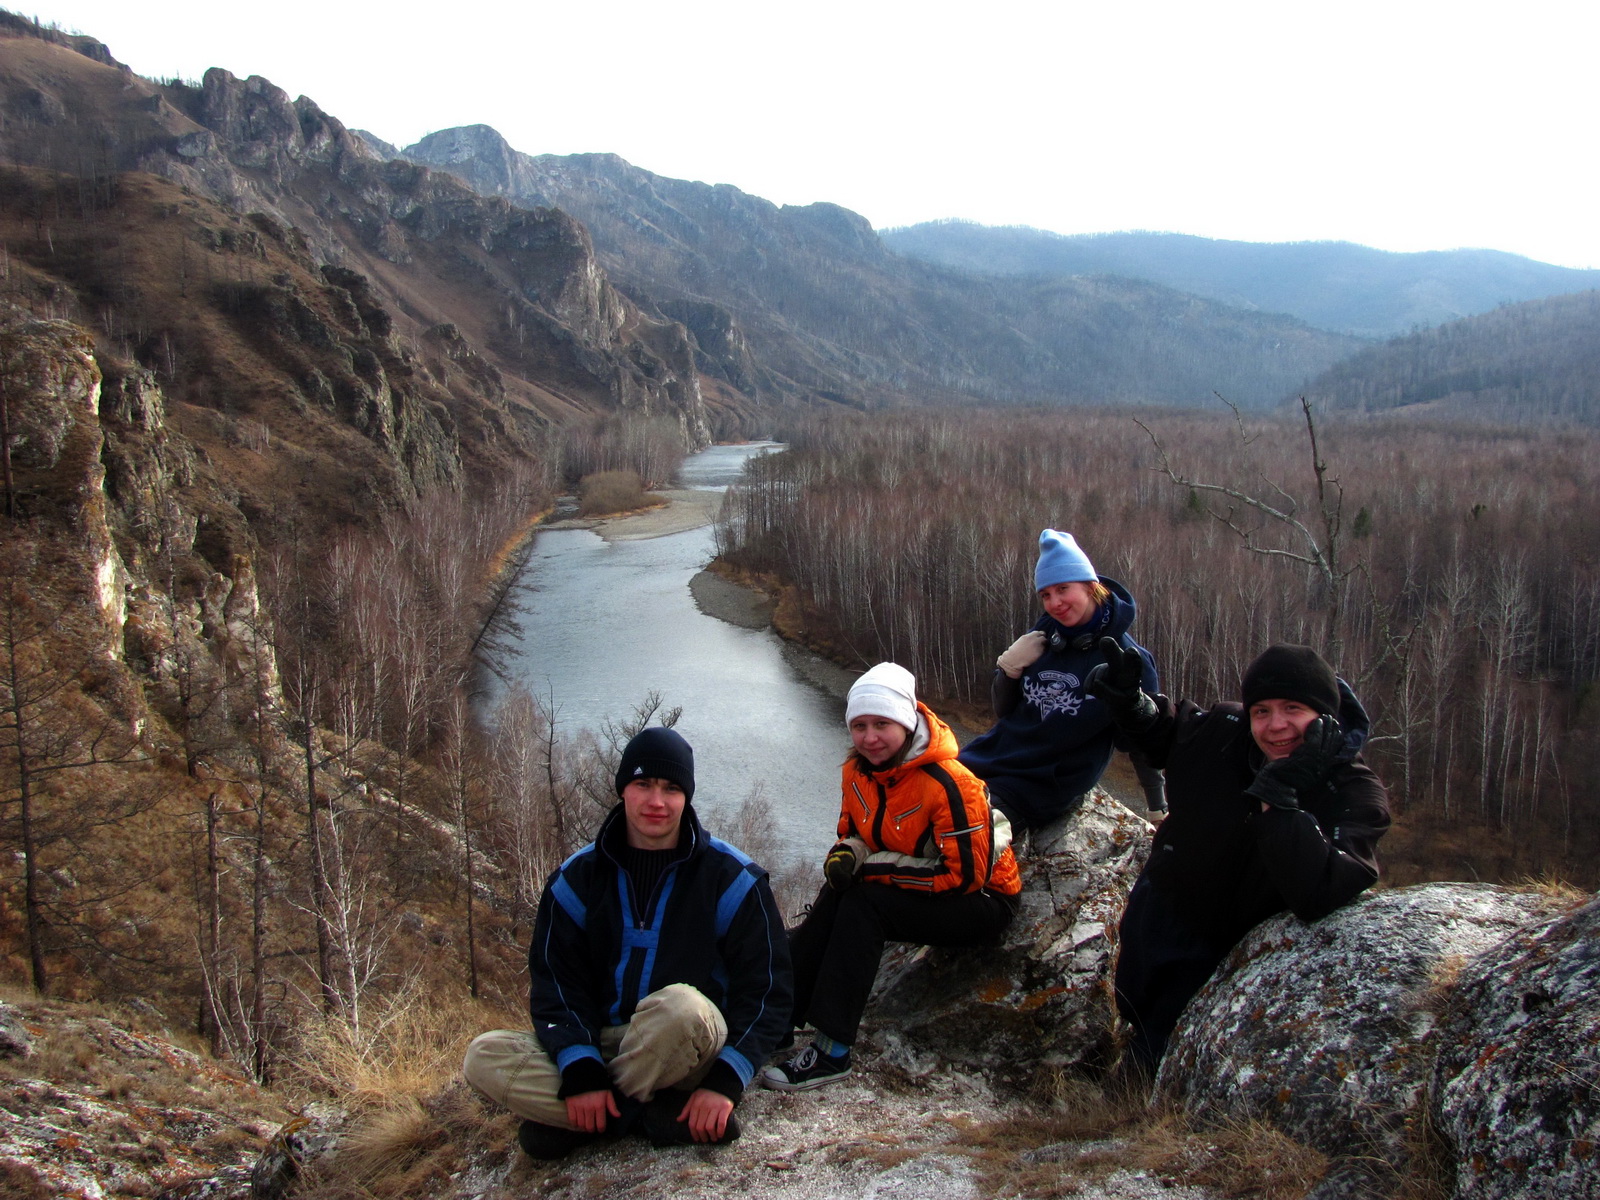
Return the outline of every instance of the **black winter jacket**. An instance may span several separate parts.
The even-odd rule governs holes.
[[[671,983],[686,983],[704,993],[724,1015],[728,1030],[726,1043],[704,1084],[736,1100],[788,1029],[793,996],[787,938],[764,870],[739,850],[703,831],[691,805],[684,805],[684,832],[691,842],[686,856],[668,867],[648,897],[636,896],[616,854],[626,843],[625,815],[621,803],[608,814],[594,842],[573,854],[548,880],[539,907],[529,956],[531,1017],[537,1038],[563,1074],[563,1095],[606,1086],[599,1047],[600,1028],[627,1023],[641,998]]]
[[[1181,912],[1192,933],[1223,953],[1260,921],[1287,908],[1304,920],[1315,920],[1347,903],[1379,878],[1375,845],[1391,824],[1384,784],[1357,756],[1369,730],[1369,719],[1352,692],[1340,681],[1345,748],[1322,788],[1300,798],[1300,810],[1262,809],[1259,801],[1244,793],[1264,761],[1241,704],[1228,702],[1203,710],[1187,700],[1175,708],[1165,696],[1159,697],[1157,722],[1134,739],[1156,766],[1165,768],[1170,813],[1157,831],[1143,876],[1152,886],[1182,899]]]

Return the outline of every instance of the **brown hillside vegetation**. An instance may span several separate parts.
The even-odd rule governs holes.
[[[1393,413],[1415,418],[1593,426],[1600,421],[1600,290],[1500,306],[1494,311],[1424,330],[1357,354],[1329,368],[1309,386],[1309,395],[1332,410],[1366,413]]]
[[[24,167],[0,171],[0,232],[8,257],[0,294],[42,315],[70,319],[94,330],[111,388],[146,370],[166,393],[169,429],[205,450],[197,464],[205,491],[232,490],[236,506],[266,537],[281,536],[292,517],[326,528],[368,519],[425,489],[463,483],[464,460],[483,473],[531,452],[535,430],[503,412],[492,420],[501,391],[491,369],[461,352],[460,341],[444,331],[400,345],[362,277],[331,269],[317,270],[294,233],[266,217],[245,218],[154,176],[133,174],[106,180],[99,192],[117,227],[110,231],[103,211],[78,204],[74,181]]]
[[[396,994],[516,996],[525,922],[546,869],[586,834],[610,793],[600,744],[559,740],[532,698],[513,695],[488,722],[474,708],[485,668],[515,617],[521,545],[562,479],[607,469],[663,481],[708,429],[681,326],[643,318],[599,273],[583,230],[561,213],[526,213],[410,164],[377,165],[334,121],[262,82],[212,73],[203,87],[154,85],[131,75],[98,46],[5,18],[0,37],[0,406],[6,447],[0,619],[0,835],[18,867],[0,877],[0,966],[44,995],[145,999],[258,1081],[283,1076],[313,1015],[359,1032]]]
[[[1368,755],[1385,775],[1402,821],[1384,856],[1393,882],[1432,878],[1511,879],[1549,871],[1592,886],[1599,877],[1596,681],[1600,674],[1600,449],[1592,435],[1341,423],[1322,429],[1322,451],[1335,479],[1325,523],[1302,425],[1205,415],[1157,414],[1146,421],[1182,474],[1267,498],[1304,521],[1335,565],[1327,575],[1279,554],[1309,552],[1302,534],[1218,495],[1174,486],[1159,472],[1151,437],[1123,414],[1009,414],[993,412],[906,415],[892,423],[836,418],[793,429],[790,453],[757,460],[754,479],[727,509],[719,542],[734,563],[793,582],[830,640],[862,664],[890,657],[913,669],[926,692],[981,704],[995,656],[1037,616],[1031,583],[1038,531],[1047,525],[1075,531],[1100,571],[1129,585],[1141,609],[1133,634],[1155,653],[1165,692],[1206,702],[1236,695],[1238,669],[1270,641],[1305,642],[1331,651],[1376,720]],[[1218,516],[1229,515],[1265,552],[1252,554]]]
[[[223,572],[201,555],[192,491],[162,465],[194,459],[195,448],[163,425],[161,391],[146,379],[138,396],[93,404],[99,379],[87,335],[69,324],[9,315],[0,332],[7,354],[0,389],[14,442],[11,480],[21,517],[4,519],[0,559],[0,840],[15,868],[0,876],[0,977],[43,996],[138,1002],[170,1029],[184,1029],[250,1079],[360,1099],[395,1049],[400,1012],[439,1014],[455,1003],[483,1014],[434,1028],[432,1080],[459,1049],[459,1032],[522,1008],[527,927],[546,873],[588,835],[612,797],[609,743],[560,739],[532,696],[512,691],[485,721],[477,705],[483,663],[509,626],[527,514],[542,505],[537,482],[503,481],[493,503],[433,490],[362,528],[233,555]],[[602,427],[584,439],[586,452],[653,439]],[[143,482],[113,495],[99,486],[110,475]]]
[[[371,295],[352,298],[358,316],[385,311],[373,338],[393,341],[396,355],[432,332],[443,341],[432,353],[459,377],[445,393],[476,392],[453,416],[502,424],[501,439],[578,414],[621,408],[675,415],[691,441],[706,438],[705,415],[683,326],[643,316],[597,269],[586,232],[562,212],[524,210],[477,196],[452,178],[407,163],[379,163],[339,122],[257,77],[244,82],[214,69],[200,86],[146,82],[114,63],[32,36],[35,27],[11,17],[0,28],[0,141],[7,163],[61,175],[61,195],[27,213],[30,237],[51,258],[56,222],[75,221],[93,228],[95,249],[116,259],[94,283],[85,322],[115,343],[137,334],[136,344],[119,351],[153,369],[163,334],[178,336],[169,305],[145,315],[140,304],[157,285],[151,271],[166,277],[186,301],[193,286],[231,287],[231,314],[262,307],[302,341],[317,340],[312,329],[294,328],[298,304],[320,308],[303,280],[262,258],[260,238],[297,248],[307,263],[355,273]],[[159,175],[185,192],[150,204],[121,204],[128,172]],[[190,228],[186,201],[209,200],[250,218],[254,227],[229,240],[214,211]],[[330,403],[338,381],[291,374],[283,386],[305,404]],[[138,256],[119,247],[153,219],[167,224]],[[219,262],[207,249],[232,251],[234,262]],[[377,384],[358,357],[349,367]],[[298,292],[292,299],[273,295],[274,287]],[[409,378],[401,372],[394,384],[403,393]],[[475,432],[461,431],[471,453]]]

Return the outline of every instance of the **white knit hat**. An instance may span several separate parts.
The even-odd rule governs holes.
[[[895,663],[885,662],[876,665],[863,674],[850,689],[847,700],[846,724],[863,715],[886,717],[912,731],[916,730],[918,723],[914,677],[909,671]]]

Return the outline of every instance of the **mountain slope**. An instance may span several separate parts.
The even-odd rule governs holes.
[[[1232,305],[1293,315],[1317,327],[1367,337],[1386,337],[1492,309],[1498,305],[1600,286],[1600,271],[1572,270],[1492,250],[1461,250],[1398,254],[1342,242],[1262,244],[1143,232],[1066,236],[1026,227],[991,227],[951,220],[883,231],[883,243],[898,253],[968,271],[1055,276],[1109,274],[1147,280]]]
[[[1600,290],[1513,304],[1371,348],[1336,365],[1311,384],[1309,397],[1331,409],[1366,412],[1393,411],[1439,417],[1464,417],[1502,422],[1600,424]]]
[[[780,207],[731,187],[668,179],[630,165],[614,155],[532,156],[515,151],[487,125],[435,133],[403,151],[407,158],[455,173],[481,191],[531,205],[560,207],[586,224],[606,269],[634,298],[686,323],[698,338],[702,370],[767,400],[816,397],[872,402],[978,400],[1047,403],[1196,403],[1220,389],[1247,406],[1271,404],[1359,344],[1350,338],[1315,331],[1289,318],[1248,313],[1154,285],[1124,280],[1054,280],[1046,284],[972,275],[892,254],[861,216],[831,204]]]
[[[382,161],[307,98],[294,101],[267,81],[210,70],[201,86],[161,85],[136,77],[94,42],[90,54],[10,17],[0,23],[0,145],[6,164],[0,213],[12,266],[10,297],[46,315],[68,317],[96,330],[97,353],[105,362],[156,371],[169,399],[181,406],[246,415],[296,442],[325,443],[292,428],[319,412],[358,432],[390,467],[356,474],[389,495],[470,476],[485,477],[527,454],[541,431],[580,415],[623,410],[672,416],[689,444],[705,442],[710,432],[687,333],[676,322],[643,313],[605,279],[584,228],[563,212],[525,210],[475,194],[452,177],[407,163]],[[357,455],[334,458],[330,470],[364,461]]]

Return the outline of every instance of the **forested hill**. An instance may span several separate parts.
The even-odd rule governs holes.
[[[652,174],[613,155],[531,156],[511,148],[493,129],[480,125],[437,132],[401,152],[410,160],[453,172],[483,193],[570,212],[587,226],[606,271],[640,303],[686,323],[698,342],[702,372],[768,402],[815,396],[852,402],[888,400],[1194,404],[1219,391],[1247,407],[1272,404],[1360,345],[1354,339],[1310,328],[1293,318],[1250,312],[1145,282],[1109,278],[1026,280],[968,273],[894,254],[861,216],[832,204],[781,207],[732,187],[676,180]]]
[[[883,231],[882,241],[896,253],[969,271],[1054,276],[1109,274],[1151,281],[1232,305],[1290,314],[1314,326],[1369,337],[1387,337],[1490,310],[1501,304],[1600,287],[1600,272],[1564,268],[1497,251],[1472,249],[1395,254],[1345,242],[1249,243],[1163,233],[1133,232],[1067,236],[1027,227],[988,227],[964,221],[943,221]]]
[[[1329,408],[1359,412],[1400,411],[1433,417],[1477,419],[1511,423],[1540,422],[1595,424],[1600,421],[1600,290],[1511,305],[1402,338],[1368,350],[1334,366],[1310,386],[1310,397]]]
[[[0,298],[37,315],[72,320],[91,330],[103,372],[116,378],[132,370],[154,371],[178,419],[203,434],[212,413],[244,418],[307,455],[306,479],[329,489],[322,506],[343,507],[369,483],[386,499],[437,483],[498,476],[559,421],[621,409],[670,416],[690,443],[708,441],[714,419],[698,389],[689,339],[677,323],[643,315],[599,271],[586,231],[566,213],[527,210],[475,193],[447,174],[378,159],[333,116],[255,76],[242,80],[214,67],[199,84],[141,79],[89,38],[71,38],[0,12],[0,236],[7,253]],[[256,495],[262,512],[282,511],[281,495]]]

